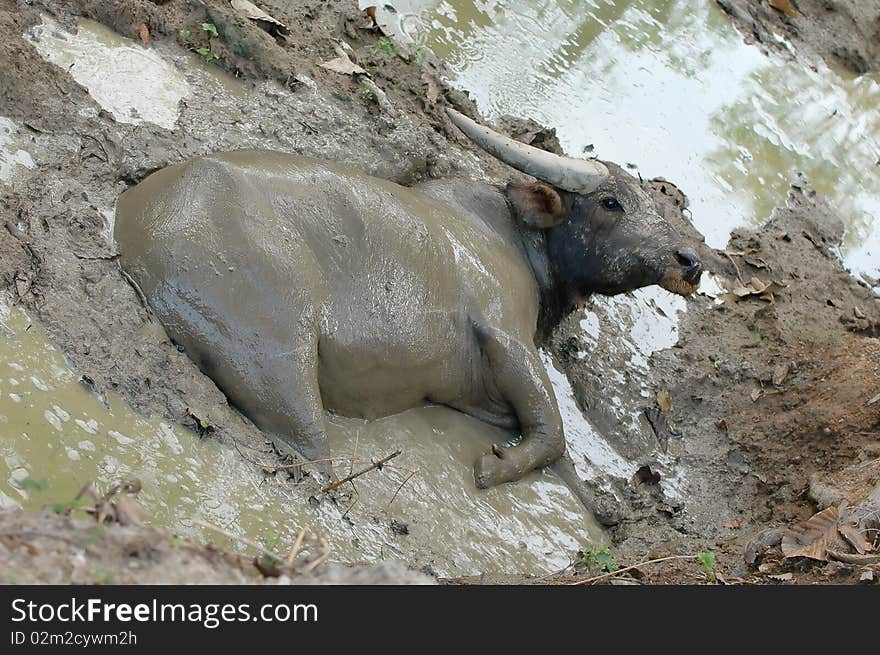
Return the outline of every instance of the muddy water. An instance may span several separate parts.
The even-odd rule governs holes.
[[[853,271],[880,276],[880,85],[875,78],[834,71],[817,61],[815,70],[763,54],[747,44],[711,0],[697,0],[397,0],[392,20],[406,37],[447,59],[457,74],[456,85],[470,91],[484,114],[493,117],[506,113],[528,116],[556,128],[567,152],[634,164],[644,177],[663,176],[678,183],[690,198],[693,221],[713,247],[723,247],[732,227],[763,222],[773,208],[784,203],[789,184],[800,170],[817,190],[834,198],[848,224],[843,259]]]
[[[178,101],[189,94],[189,87],[182,74],[153,50],[144,48],[132,41],[121,37],[109,29],[95,22],[82,20],[75,34],[64,31],[50,18],[44,15],[42,24],[34,28],[28,36],[42,56],[49,61],[69,71],[75,80],[87,88],[96,101],[120,122],[137,124],[144,120],[172,130],[179,114]]]
[[[338,506],[325,502],[317,509],[284,493],[281,482],[263,480],[259,471],[233,450],[161,421],[147,419],[132,412],[120,398],[95,396],[80,383],[80,377],[21,310],[2,308],[0,316],[0,506],[36,510],[73,499],[84,480],[95,480],[103,490],[119,479],[139,478],[144,484],[139,499],[150,515],[149,522],[198,539],[218,539],[198,524],[201,520],[280,551],[287,549],[303,526],[326,535],[336,560],[402,559],[428,564],[440,574],[471,574],[487,571],[549,571],[567,565],[569,554],[586,543],[602,544],[602,534],[561,483],[549,473],[535,473],[519,485],[479,492],[474,488],[470,464],[496,440],[507,440],[510,436],[446,408],[426,408],[372,423],[331,417],[331,454],[339,459],[334,466],[340,478],[369,465],[371,461],[400,449],[403,453],[381,471],[359,478],[350,497],[341,495]],[[409,533],[401,542],[389,537],[389,521],[394,519],[397,530]]]
[[[83,481],[96,480],[104,489],[117,480],[136,477],[145,482],[141,498],[156,524],[172,526],[184,534],[196,535],[201,531],[191,525],[196,516],[222,527],[236,526],[235,532],[252,538],[279,531],[284,524],[303,525],[308,518],[261,488],[259,476],[235,453],[160,421],[146,419],[132,412],[120,398],[95,396],[80,383],[80,375],[70,368],[60,353],[50,345],[38,324],[32,324],[25,312],[5,306],[0,311],[0,453],[5,470],[0,465],[0,505],[39,509],[48,503],[72,500]]]

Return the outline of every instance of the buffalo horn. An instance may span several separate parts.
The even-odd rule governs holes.
[[[599,161],[577,159],[554,154],[517,141],[479,124],[451,108],[445,109],[451,121],[474,143],[503,162],[522,172],[532,176],[560,189],[578,193],[591,193],[609,174],[607,168]]]

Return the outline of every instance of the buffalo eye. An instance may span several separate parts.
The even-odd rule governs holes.
[[[608,197],[601,201],[603,208],[609,211],[617,211],[622,210],[622,207],[616,198]]]

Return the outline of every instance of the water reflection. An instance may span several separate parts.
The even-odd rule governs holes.
[[[507,113],[527,115],[557,128],[564,147],[576,155],[592,144],[597,156],[623,163],[635,163],[644,176],[660,175],[676,181],[689,195],[695,223],[712,246],[723,247],[732,227],[763,222],[773,208],[784,203],[789,183],[802,171],[817,189],[833,198],[847,224],[844,261],[856,272],[880,273],[880,178],[877,166],[880,155],[880,86],[875,79],[834,71],[819,62],[814,70],[761,54],[757,48],[746,45],[714,3],[701,0],[639,0],[632,2],[601,0],[442,0],[400,0],[395,3],[405,37],[430,48],[448,61],[457,74],[456,85],[471,91],[482,111],[491,117]]]

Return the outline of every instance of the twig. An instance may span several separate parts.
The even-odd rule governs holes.
[[[281,464],[277,465],[265,463],[250,457],[241,450],[236,440],[233,440],[233,445],[243,459],[254,465],[264,469],[273,473],[282,470],[301,467],[306,465],[329,462],[342,461],[350,459],[349,457],[333,457],[310,460],[305,460],[300,462],[289,464]],[[360,458],[355,460],[359,462],[368,460]]]
[[[286,561],[286,566],[289,567],[292,565],[302,546],[305,537],[308,532],[305,528],[300,531],[293,545]]]
[[[324,487],[321,492],[325,493],[331,491],[375,469],[379,469],[387,462],[400,455],[402,451],[398,450],[367,467],[343,479]]]
[[[145,295],[137,283],[125,270],[120,267],[119,270],[122,276],[134,290],[143,308],[147,311],[148,315],[152,315],[152,311],[148,304],[148,302]]]
[[[114,261],[118,259],[121,255],[117,253],[106,255],[96,255],[92,256],[79,254],[80,253],[73,252],[74,256],[79,259],[84,260],[97,260]]]
[[[351,475],[354,469],[355,459],[357,451],[359,444],[360,430],[356,430],[356,437],[354,447],[352,451],[350,464],[349,471],[349,475]]]
[[[11,236],[24,243],[29,243],[29,238],[27,234],[22,231],[10,221],[6,220],[4,224],[7,230]]]
[[[684,555],[682,556],[672,556],[650,560],[643,562],[611,572],[598,576],[570,583],[568,585],[581,585],[588,584],[632,570],[646,565],[668,561],[679,560],[696,560],[699,558],[695,555]]]
[[[561,574],[574,566],[576,562],[570,558],[570,563],[563,568],[557,571],[546,574],[537,578],[537,581],[543,581]]]
[[[279,556],[266,548],[244,537],[239,536],[211,524],[200,519],[196,518],[193,522],[203,527],[218,533],[234,541],[239,541],[256,549],[263,554],[272,557],[278,562],[283,562],[284,558]]]
[[[730,260],[734,267],[736,272],[737,278],[741,286],[746,286],[744,281],[742,277],[740,269],[730,253],[726,250],[721,252]]]
[[[403,487],[414,475],[418,473],[418,469],[416,469],[411,471],[407,477],[400,484],[397,489],[388,503],[388,508],[392,504]]]
[[[301,573],[305,575],[312,571],[330,556],[330,549],[324,537],[320,534],[316,536],[319,541],[324,552],[302,569]]]

